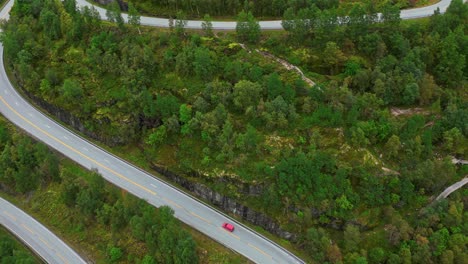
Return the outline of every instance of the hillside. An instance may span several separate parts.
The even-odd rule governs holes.
[[[466,174],[466,167],[453,165],[451,156],[467,158],[468,110],[466,83],[468,72],[467,5],[455,0],[445,15],[436,15],[427,20],[400,22],[396,7],[386,10],[384,23],[376,23],[365,9],[354,8],[346,25],[339,25],[336,18],[339,12],[310,9],[287,13],[290,19],[285,32],[259,32],[254,18],[246,14],[246,26],[235,33],[212,33],[208,28],[202,32],[186,32],[180,19],[171,30],[143,28],[136,22],[130,25],[122,24],[117,10],[109,14],[117,24],[102,23],[90,9],[76,10],[73,0],[59,1],[16,2],[10,20],[3,25],[6,62],[20,88],[33,98],[72,116],[75,124],[82,132],[112,147],[127,158],[146,166],[157,165],[204,185],[267,216],[290,234],[287,238],[312,261],[338,263],[409,263],[461,263],[467,258],[466,229],[465,220],[466,190],[458,191],[448,200],[429,206],[440,191]],[[309,85],[298,72],[287,68],[275,58],[279,58],[300,68],[316,85]],[[303,17],[314,18],[317,23],[304,23]]]

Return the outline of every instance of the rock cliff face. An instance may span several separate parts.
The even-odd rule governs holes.
[[[87,136],[98,141],[102,142],[107,145],[114,146],[125,143],[125,139],[117,137],[110,138],[102,136],[85,128],[84,124],[80,119],[66,111],[43,100],[43,99],[36,96],[32,94],[25,89],[21,89],[22,93],[23,93],[36,105],[43,109],[45,109],[48,114],[55,116],[59,120],[64,123],[72,127]]]
[[[212,190],[203,184],[192,181],[184,177],[178,175],[168,170],[164,167],[156,164],[151,164],[151,168],[163,175],[170,180],[178,184],[195,195],[197,197],[205,200],[216,206],[226,212],[235,214],[241,217],[245,220],[283,238],[295,242],[297,239],[297,235],[286,231],[281,228],[278,223],[268,216],[260,212],[255,211],[231,198]],[[253,188],[247,190],[248,192],[253,191],[249,195],[257,194],[259,188],[254,186]]]
[[[207,201],[225,212],[232,213],[253,224],[259,226],[272,233],[282,238],[293,242],[297,240],[297,234],[285,231],[281,228],[277,222],[265,214],[254,210],[244,205],[233,199],[211,189],[205,185],[201,184],[178,175],[166,169],[165,167],[154,164],[150,166],[156,171],[168,178],[169,180],[178,184],[193,194],[197,197]],[[82,121],[68,112],[49,103],[23,89],[21,89],[24,94],[32,100],[35,104],[44,109],[50,114],[54,116],[61,121],[79,131],[89,137],[104,143],[107,145],[113,146],[124,143],[124,139],[118,138],[109,139],[102,137],[96,133],[86,129]],[[263,186],[234,182],[238,187],[238,191],[241,195],[256,196],[260,195],[263,190]],[[224,177],[223,181],[228,182],[233,180]],[[203,177],[200,175],[194,175],[197,177]]]

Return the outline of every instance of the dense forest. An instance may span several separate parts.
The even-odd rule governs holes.
[[[352,8],[353,5],[371,6],[377,10],[381,10],[385,5],[396,7],[399,9],[426,5],[434,1],[428,0],[375,0],[355,1],[323,0],[256,0],[252,1],[244,0],[131,0],[126,2],[130,3],[143,13],[148,15],[170,17],[179,17],[183,15],[193,18],[201,18],[206,14],[217,17],[234,17],[241,11],[252,12],[256,17],[275,18],[279,18],[288,10],[293,11],[297,11],[304,8],[316,7],[322,10],[331,9],[339,7],[345,9]]]
[[[79,118],[86,129],[108,144],[135,146],[148,162],[161,164],[178,173],[200,176],[196,179],[274,218],[284,229],[298,234],[294,244],[316,263],[467,263],[466,189],[455,193],[450,199],[431,204],[433,198],[447,186],[467,175],[467,168],[452,164],[451,156],[466,158],[468,147],[468,107],[466,90],[468,50],[468,6],[460,0],[454,0],[446,13],[415,21],[399,21],[399,8],[385,7],[382,23],[378,23],[375,9],[357,5],[350,9],[322,9],[314,5],[286,12],[284,25],[286,32],[261,32],[252,12],[240,12],[237,32],[213,34],[208,20],[202,33],[185,32],[183,20],[176,20],[174,26],[166,31],[140,27],[135,12],[129,25],[124,24],[117,9],[112,9],[107,15],[115,24],[101,23],[95,10],[85,8],[77,11],[74,1],[24,0],[15,2],[9,21],[2,25],[6,61],[20,87]],[[287,69],[271,57],[279,57],[300,67],[316,84],[311,86],[296,72]],[[258,186],[260,191],[250,195],[240,194],[237,182]],[[348,20],[339,22],[339,14],[348,14]]]
[[[31,264],[42,263],[34,258],[34,256],[8,233],[4,229],[0,228],[0,263],[23,264]]]

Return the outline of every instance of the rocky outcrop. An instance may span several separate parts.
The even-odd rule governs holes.
[[[104,143],[110,146],[114,146],[125,143],[125,139],[117,137],[113,137],[111,138],[100,135],[87,129],[86,128],[81,120],[67,111],[64,110],[56,106],[51,104],[29,92],[20,85],[21,92],[27,96],[33,103],[43,109],[48,113],[53,116],[57,119],[66,124],[72,127],[87,136],[93,139]]]
[[[150,164],[153,169],[163,175],[171,181],[183,187],[197,197],[206,201],[226,212],[240,216],[244,220],[261,227],[270,232],[282,238],[293,242],[297,241],[298,235],[284,230],[283,230],[277,222],[265,214],[254,210],[240,203],[234,199],[226,196],[218,192],[211,189],[205,185],[188,179],[178,175],[168,170],[164,167],[156,164]],[[24,89],[19,85],[23,93],[38,106],[45,110],[59,120],[79,131],[89,137],[111,146],[123,143],[123,139],[115,138],[109,139],[102,137],[97,134],[86,129],[81,120],[75,116],[64,110],[47,102]],[[237,186],[237,191],[240,195],[257,196],[262,193],[264,188],[262,184],[255,184],[239,182],[239,180],[228,177],[220,177],[219,180],[225,183]],[[201,178],[203,176],[197,173],[193,173],[192,176]]]
[[[185,177],[180,176],[170,171],[166,168],[160,165],[155,164],[151,164],[152,169],[153,169],[167,178],[171,181],[176,183],[189,191],[198,198],[205,200],[226,212],[240,216],[244,220],[261,227],[270,232],[277,235],[282,238],[292,241],[297,241],[297,234],[286,231],[281,228],[278,223],[264,213],[258,212],[244,205],[233,199],[211,189],[203,184],[190,180]],[[256,186],[251,189],[248,189],[248,192],[257,193],[259,189]]]

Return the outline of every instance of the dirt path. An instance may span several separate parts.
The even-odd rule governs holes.
[[[407,115],[412,115],[416,114],[427,115],[429,114],[429,111],[426,110],[421,108],[409,108],[405,109],[401,108],[393,107],[389,110],[391,110],[391,114],[394,116]]]
[[[452,157],[452,164],[467,165],[468,165],[468,160],[458,159],[454,157]]]
[[[300,68],[294,65],[283,59],[279,58],[272,54],[268,52],[259,50],[260,49],[255,49],[255,53],[256,52],[262,55],[263,57],[271,59],[279,63],[280,64],[289,71],[292,70],[296,71],[301,77],[302,80],[307,83],[310,87],[314,87],[315,86],[315,82],[314,82],[309,78],[305,76],[305,75]],[[239,43],[239,45],[250,53],[253,52],[248,48],[245,45],[245,44]]]
[[[447,188],[435,199],[436,201],[447,197],[453,192],[464,186],[467,182],[468,184],[468,175],[466,175],[465,178],[455,183]]]
[[[305,76],[305,75],[300,68],[290,63],[283,59],[279,58],[268,52],[255,49],[256,52],[267,58],[273,59],[274,60],[279,63],[288,70],[293,70],[297,72],[301,76],[302,80],[308,84],[311,87],[315,86],[315,82],[312,81],[312,80]]]

